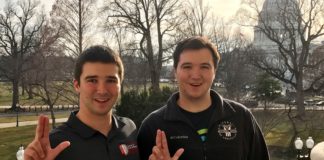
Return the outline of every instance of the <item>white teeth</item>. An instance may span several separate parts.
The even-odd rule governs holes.
[[[108,99],[95,99],[96,101],[103,102],[108,101]]]

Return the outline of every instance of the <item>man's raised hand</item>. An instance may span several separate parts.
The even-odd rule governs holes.
[[[152,149],[152,153],[149,158],[149,160],[178,160],[180,156],[181,156],[184,151],[184,149],[182,148],[178,149],[174,155],[175,156],[171,157],[169,151],[166,136],[165,132],[158,129],[157,131],[156,138],[156,144]]]
[[[34,140],[28,145],[24,152],[24,160],[54,160],[57,155],[70,145],[70,141],[65,141],[61,143],[53,149],[51,148],[49,138],[49,120],[47,116],[41,115],[40,115],[38,119],[38,124],[37,126]]]

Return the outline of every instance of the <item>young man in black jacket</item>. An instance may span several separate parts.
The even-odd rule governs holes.
[[[143,122],[139,130],[138,139],[137,137],[141,160],[170,159],[170,154],[175,156],[171,158],[176,160],[179,156],[183,160],[269,160],[268,151],[261,131],[254,117],[246,107],[236,102],[222,98],[218,93],[211,89],[212,84],[215,77],[218,63],[220,59],[220,55],[215,48],[207,39],[200,37],[193,37],[184,40],[179,43],[176,48],[173,55],[175,75],[178,85],[179,91],[171,96],[166,105],[150,114]],[[160,128],[163,132],[157,131]]]

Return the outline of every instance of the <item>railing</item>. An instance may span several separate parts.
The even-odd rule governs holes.
[[[20,105],[21,109],[19,112],[23,113],[24,112],[45,112],[50,111],[50,107],[47,105],[31,105],[29,106],[21,106]],[[54,105],[53,110],[54,111],[59,111],[70,110],[74,110],[78,109],[78,105]],[[12,106],[0,106],[0,113],[16,113],[12,111],[11,112],[10,107]]]

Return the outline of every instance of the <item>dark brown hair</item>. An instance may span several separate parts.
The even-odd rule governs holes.
[[[82,52],[77,59],[74,72],[74,77],[80,84],[80,75],[81,77],[83,65],[87,62],[94,62],[109,63],[116,64],[119,70],[118,71],[119,78],[120,78],[122,82],[124,74],[124,69],[123,64],[118,54],[111,49],[111,48],[99,45],[95,45],[97,46],[92,46]]]
[[[217,51],[216,47],[205,37],[195,36],[197,37],[191,37],[183,40],[178,43],[175,50],[173,54],[173,66],[175,69],[177,68],[180,56],[185,50],[197,50],[201,49],[206,48],[211,52],[213,59],[215,69],[217,69],[218,64],[220,60],[220,55]]]

